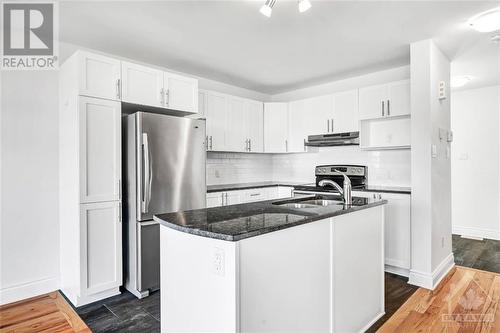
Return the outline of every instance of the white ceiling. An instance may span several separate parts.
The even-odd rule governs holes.
[[[466,27],[466,20],[477,13],[500,5],[499,1],[327,1],[311,0],[313,7],[306,13],[298,14],[296,1],[278,0],[270,20],[257,12],[263,1],[68,1],[60,3],[60,37],[63,41],[239,86],[257,91],[273,94],[359,74],[409,64],[409,44],[414,41],[434,37],[449,57],[453,59],[482,36]]]

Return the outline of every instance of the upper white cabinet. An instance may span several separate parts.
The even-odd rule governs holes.
[[[204,110],[207,122],[207,150],[212,151],[255,152],[263,152],[264,133],[263,103],[256,101],[215,92],[202,90],[199,96],[203,98]]]
[[[360,119],[372,119],[386,117],[409,115],[410,113],[410,80],[404,80],[381,85],[367,87],[359,89],[359,111]]]
[[[226,142],[225,149],[229,151],[248,151],[247,124],[245,121],[246,113],[246,105],[243,99],[231,96],[227,98],[227,111],[226,115],[227,119],[226,128]]]
[[[163,72],[159,70],[152,68],[128,62],[122,62],[122,101],[132,103],[159,107],[163,107],[163,102],[164,98],[163,89],[164,84],[163,79]]]
[[[331,129],[333,133],[355,132],[359,130],[359,116],[358,109],[359,111],[358,100],[358,89],[337,93],[334,96],[333,101],[334,105],[333,110],[334,110]]]
[[[120,100],[120,62],[119,60],[104,56],[81,51],[78,51],[69,61],[78,61],[78,80],[75,76],[73,79],[78,81],[78,94],[93,97],[115,100]],[[68,73],[69,75],[73,75],[72,73]]]
[[[288,121],[288,136],[289,140],[288,145],[288,151],[293,152],[302,152],[306,151],[306,146],[304,145],[308,135],[312,134],[314,125],[318,121],[313,120],[307,107],[309,100],[297,100],[289,103]],[[320,132],[316,133],[320,135]]]
[[[288,152],[288,103],[264,103],[264,151],[276,153],[283,152]]]
[[[120,200],[121,176],[121,107],[119,102],[87,97],[79,97],[79,160],[80,166],[79,170],[80,176],[80,203],[98,202]]]
[[[191,78],[168,72],[163,72],[163,79],[164,107],[169,109],[182,111],[192,113],[197,113],[198,109],[198,79]]]
[[[225,150],[225,137],[227,105],[227,97],[226,95],[213,92],[205,92],[206,112],[206,120],[207,150],[212,151],[221,151]]]
[[[246,111],[245,122],[247,125],[246,132],[247,130],[248,146],[248,152],[264,152],[264,118],[263,103],[255,101],[248,101],[246,104]]]

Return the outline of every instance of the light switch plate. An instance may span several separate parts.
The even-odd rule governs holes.
[[[431,156],[434,158],[438,157],[437,156],[437,146],[433,144],[431,147]]]
[[[439,99],[441,100],[446,99],[446,82],[444,81],[440,81],[439,84]]]

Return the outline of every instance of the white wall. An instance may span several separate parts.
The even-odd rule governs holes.
[[[237,183],[271,181],[273,178],[273,159],[271,155],[265,154],[224,153],[218,153],[212,152],[207,154],[207,185],[232,184]]]
[[[57,289],[59,274],[58,190],[58,73],[54,71],[4,71],[1,75],[1,111],[2,115],[1,130],[1,168],[2,174],[1,193],[2,207],[0,224],[1,232],[0,302],[1,304]]]
[[[411,158],[411,174],[412,194],[411,198],[412,242],[412,265],[410,275],[410,283],[423,287],[433,289],[440,280],[453,265],[453,256],[451,250],[451,165],[447,150],[450,144],[443,140],[439,140],[439,128],[450,130],[450,108],[449,97],[443,101],[438,99],[438,83],[443,80],[448,88],[450,80],[450,63],[446,56],[441,52],[432,40],[426,40],[411,44],[411,102],[412,118],[411,139],[412,143]],[[431,157],[431,148],[434,144],[437,149],[437,157]]]
[[[273,156],[273,179],[278,181],[307,182],[311,183],[315,181],[314,171],[315,166],[327,164],[358,164],[368,166],[368,185],[397,186],[409,187],[411,182],[410,177],[411,173],[410,166],[410,150],[394,150],[372,151],[365,151],[356,146],[346,146],[344,147],[331,147],[319,148],[319,152],[298,154],[277,154]]]
[[[454,141],[452,145],[452,160],[451,164],[452,176],[452,217],[453,233],[462,235],[495,239],[500,239],[500,217],[499,213],[500,201],[500,165],[499,161],[500,151],[500,86],[492,86],[482,88],[453,92],[451,103],[451,123],[454,134]]]

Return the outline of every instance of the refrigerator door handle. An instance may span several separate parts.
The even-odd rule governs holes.
[[[142,203],[142,213],[148,213],[151,196],[151,182],[152,180],[151,173],[150,153],[148,137],[147,133],[142,133],[143,148],[144,168],[144,174],[143,183],[144,185]]]

